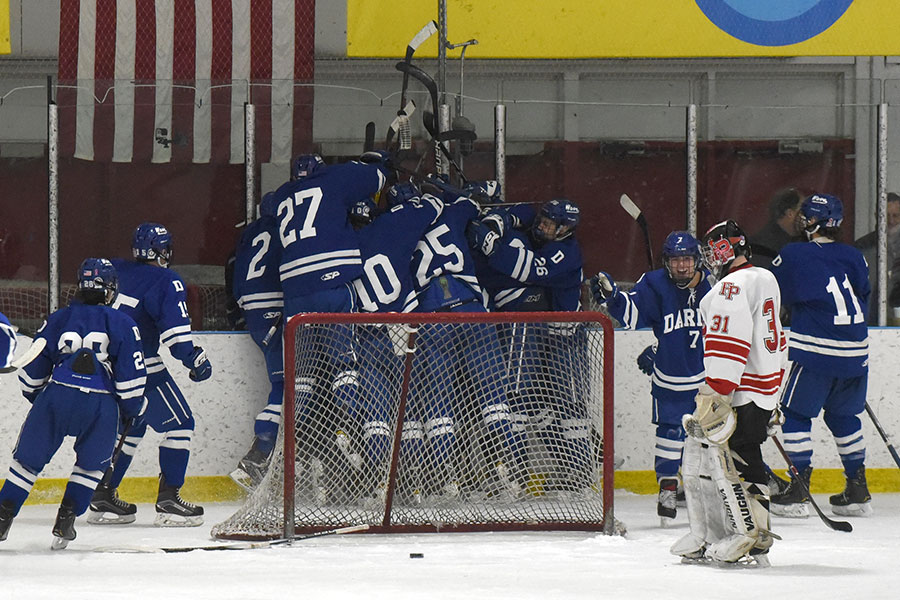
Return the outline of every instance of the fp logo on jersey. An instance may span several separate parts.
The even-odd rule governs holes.
[[[726,299],[731,300],[733,296],[734,296],[740,293],[740,287],[730,282],[724,282],[720,291],[720,295],[726,297]]]

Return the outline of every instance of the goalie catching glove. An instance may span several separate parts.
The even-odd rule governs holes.
[[[190,355],[183,363],[190,371],[189,377],[192,381],[199,382],[210,378],[212,373],[212,367],[204,350],[198,346],[194,346],[193,350]]]
[[[615,296],[618,290],[614,280],[606,273],[601,271],[590,279],[590,290],[595,301],[599,304],[603,304]]]
[[[717,445],[721,445],[726,443],[736,428],[736,416],[731,404],[731,395],[723,395],[716,392],[707,384],[702,384],[695,398],[696,406],[694,413],[683,415],[682,424],[687,434],[696,439]]]

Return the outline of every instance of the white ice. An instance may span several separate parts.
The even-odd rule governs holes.
[[[203,599],[298,598],[407,599],[592,598],[642,600],[776,598],[892,599],[900,597],[900,494],[875,494],[875,516],[851,519],[855,531],[846,534],[829,529],[815,516],[801,520],[775,518],[774,530],[784,538],[772,548],[770,569],[740,570],[681,564],[667,548],[688,529],[682,510],[670,528],[660,528],[655,512],[655,497],[619,492],[616,496],[616,515],[629,529],[625,538],[585,533],[508,533],[330,536],[272,548],[217,552],[196,551],[182,554],[104,552],[112,548],[153,549],[210,544],[209,526],[227,517],[237,506],[233,504],[206,504],[207,524],[199,528],[153,528],[153,505],[139,505],[137,523],[121,526],[93,526],[80,517],[76,523],[78,536],[65,551],[49,551],[55,505],[25,506],[14,522],[7,541],[0,543],[0,599],[114,598]],[[827,495],[816,498],[829,514]],[[422,553],[424,558],[410,558],[410,553]]]

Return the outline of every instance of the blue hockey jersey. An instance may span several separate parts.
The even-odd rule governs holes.
[[[607,304],[610,314],[629,329],[652,328],[657,341],[657,348],[652,379],[652,393],[655,398],[681,400],[693,397],[704,380],[702,326],[699,308],[700,301],[711,289],[709,278],[705,276],[695,288],[680,289],[671,280],[664,268],[644,273],[630,292],[618,292]]]
[[[348,219],[348,212],[354,203],[376,195],[384,186],[386,179],[382,165],[350,162],[324,167],[304,179],[287,182],[275,191],[272,200],[277,206],[278,234],[281,252],[280,276],[285,297],[290,298],[307,295],[335,288],[359,277],[362,272],[362,261],[357,234]]]
[[[280,256],[280,245],[277,239],[278,233],[277,223],[273,217],[263,216],[247,225],[242,235],[235,252],[232,293],[246,320],[248,329],[252,331],[268,330],[283,312],[284,301],[279,274]]]
[[[16,348],[16,332],[6,316],[0,313],[0,368],[5,368],[9,366],[13,359]]]
[[[465,196],[452,199],[445,197],[444,210],[436,222],[427,230],[417,246],[412,261],[412,273],[415,279],[416,294],[404,308],[404,312],[432,312],[440,310],[451,310],[476,301],[484,310],[486,302],[475,273],[474,261],[466,237],[466,228],[469,222],[478,217],[479,209],[478,204]]]
[[[783,305],[791,308],[791,329],[789,337],[789,359],[811,370],[839,377],[851,377],[865,374],[868,370],[868,338],[867,323],[870,288],[867,265],[861,251],[841,243],[815,241],[794,243],[785,246],[773,261],[772,268],[781,290]]]
[[[111,260],[118,274],[120,288],[112,306],[130,316],[136,323],[139,329],[148,373],[157,373],[165,368],[159,353],[160,343],[169,348],[172,356],[186,364],[190,359],[193,348],[190,317],[188,312],[186,286],[178,274],[169,269],[152,264],[120,259]]]
[[[127,415],[134,416],[143,411],[143,394],[146,376],[139,332],[136,323],[125,314],[103,305],[85,305],[74,299],[70,305],[51,314],[36,335],[35,341],[42,338],[47,342],[41,353],[20,371],[19,379],[24,396],[32,401],[48,382],[89,391],[114,394]],[[92,350],[93,375],[74,370],[72,364],[80,349]]]
[[[363,259],[363,276],[353,281],[358,295],[361,310],[368,312],[400,312],[407,303],[411,302],[415,293],[415,281],[410,266],[413,253],[426,230],[436,221],[443,211],[443,203],[436,197],[426,194],[421,199],[403,203],[382,214],[359,232],[360,245]]]
[[[503,311],[576,311],[580,309],[583,258],[577,241],[573,238],[536,245],[526,231],[513,230],[507,232],[497,244],[494,253],[486,259],[487,268],[479,268],[478,273],[479,280],[488,293],[492,308]]]

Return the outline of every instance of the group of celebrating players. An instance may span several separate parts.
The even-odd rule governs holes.
[[[809,241],[787,245],[767,270],[750,264],[751,247],[740,227],[731,219],[711,227],[699,241],[684,230],[670,233],[663,246],[663,268],[644,274],[631,291],[622,291],[604,271],[590,279],[591,294],[627,329],[652,328],[657,341],[638,356],[638,367],[651,377],[652,419],[656,427],[655,468],[659,484],[658,515],[672,520],[682,488],[691,530],[671,550],[687,560],[764,563],[774,539],[768,515],[807,516],[812,455],[811,420],[824,409],[825,421],[835,438],[847,479],[846,490],[830,498],[834,513],[860,516],[872,512],[864,468],[865,449],[859,416],[865,405],[868,353],[866,314],[869,293],[868,268],[860,252],[837,241],[844,210],[838,197],[815,193],[804,200],[798,217]],[[501,205],[496,182],[476,182],[457,189],[438,178],[399,182],[389,154],[375,150],[345,163],[328,165],[317,155],[302,155],[292,162],[290,180],[262,198],[256,220],[246,225],[227,273],[228,286],[252,338],[264,353],[271,389],[266,405],[255,421],[253,443],[231,476],[247,489],[258,485],[265,473],[282,419],[284,384],[283,334],[285,321],[300,313],[544,311],[580,311],[583,259],[575,235],[580,209],[569,200]],[[213,371],[204,351],[192,342],[184,282],[168,267],[172,257],[171,234],[160,224],[144,223],[133,234],[134,261],[87,258],[78,269],[78,292],[71,305],[50,315],[33,342],[47,344],[19,373],[23,393],[31,403],[0,498],[0,542],[4,539],[36,479],[66,436],[75,436],[76,461],[54,525],[55,547],[62,548],[75,537],[74,518],[90,509],[90,523],[134,522],[136,506],[118,498],[117,489],[148,426],[161,433],[157,525],[201,525],[203,509],[180,498],[195,423],[189,405],[159,357],[160,342],[187,367],[194,382],[208,379]],[[502,386],[487,386],[478,403],[485,430],[511,452],[495,465],[513,491],[524,481],[516,423],[522,416]],[[330,389],[333,403],[357,407],[360,383],[353,346],[336,334],[329,350],[328,383],[297,377],[297,406],[309,405],[319,389]],[[447,463],[455,438],[452,405],[427,406],[415,428],[435,463]],[[554,431],[571,462],[590,462],[589,419],[570,403],[556,408]],[[762,460],[761,445],[780,424],[789,456],[801,476],[788,482],[778,479]],[[368,457],[383,456],[391,433],[382,414],[361,422]],[[424,340],[423,354],[436,364],[468,359],[458,340]],[[16,336],[5,317],[0,319],[0,368],[10,365]],[[470,362],[474,377],[499,366],[483,354]],[[453,494],[454,472],[438,477],[435,490]],[[791,310],[789,343],[781,322],[782,310]],[[544,344],[538,331],[528,343]]]

